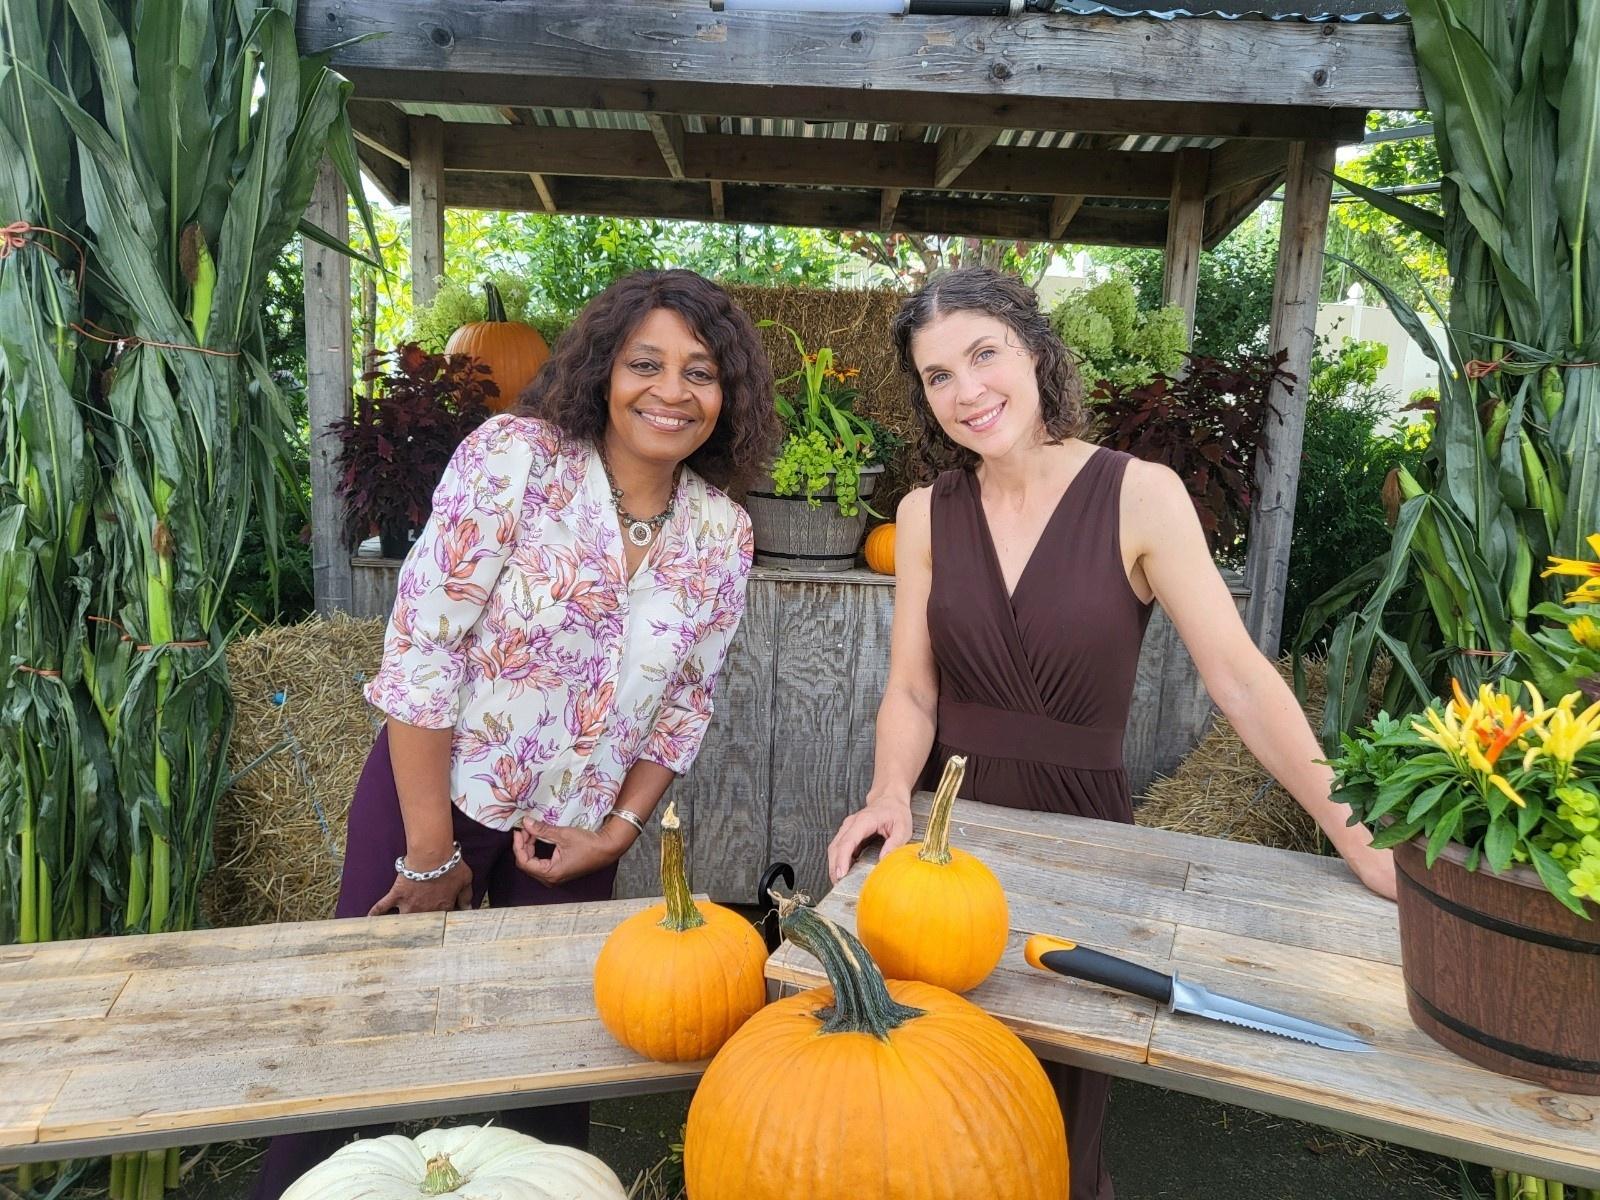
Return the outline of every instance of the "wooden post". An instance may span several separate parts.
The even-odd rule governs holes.
[[[1193,338],[1197,296],[1199,264],[1203,241],[1210,156],[1206,150],[1184,149],[1177,153],[1168,213],[1168,231],[1164,263],[1163,304],[1180,306],[1185,313],[1187,334]]]
[[[409,123],[409,139],[411,152],[410,193],[412,289],[413,307],[419,309],[431,303],[437,292],[437,280],[444,272],[443,249],[443,222],[444,206],[442,196],[444,149],[444,124],[437,117],[411,117]]]
[[[309,453],[312,500],[312,566],[315,609],[320,615],[351,611],[353,590],[350,554],[345,544],[345,510],[335,490],[339,441],[327,431],[330,422],[349,415],[352,380],[351,268],[347,257],[306,238],[302,239],[306,345],[306,386],[310,435]],[[323,159],[306,217],[308,222],[343,242],[348,238],[348,201],[343,181],[329,160]]]
[[[1257,494],[1252,513],[1245,578],[1251,590],[1246,621],[1259,648],[1272,659],[1279,654],[1307,396],[1331,193],[1335,146],[1331,141],[1297,142],[1290,149],[1269,342],[1271,352],[1288,351],[1284,368],[1295,380],[1290,386],[1272,386],[1255,467]]]

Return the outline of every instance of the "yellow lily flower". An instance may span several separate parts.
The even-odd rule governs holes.
[[[1571,764],[1579,753],[1590,744],[1600,740],[1600,702],[1596,702],[1582,713],[1574,715],[1569,705],[1552,710],[1552,717],[1548,725],[1542,732],[1542,745],[1535,749],[1565,764]],[[1575,699],[1578,694],[1574,693],[1566,699]]]
[[[1550,556],[1549,561],[1551,565],[1541,573],[1541,578],[1557,575],[1567,575],[1585,577],[1586,581],[1567,596],[1568,603],[1591,599],[1600,600],[1600,561],[1590,561]],[[1586,541],[1597,557],[1600,558],[1600,533],[1589,535]]]
[[[1579,645],[1592,650],[1600,650],[1600,625],[1589,617],[1583,616],[1572,622],[1568,627],[1568,631]]]

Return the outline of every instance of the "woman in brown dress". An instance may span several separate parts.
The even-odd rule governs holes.
[[[896,521],[896,598],[889,678],[878,714],[874,779],[863,808],[846,819],[829,848],[830,876],[842,879],[864,841],[879,835],[887,852],[910,838],[910,794],[954,752],[968,756],[962,795],[985,803],[1125,822],[1134,818],[1121,752],[1140,646],[1153,601],[1159,600],[1181,634],[1212,697],[1257,757],[1308,811],[1358,876],[1379,894],[1394,897],[1393,860],[1330,799],[1331,772],[1293,694],[1251,640],[1210,555],[1188,493],[1173,470],[1083,442],[1082,387],[1070,354],[1041,313],[1032,289],[991,269],[971,268],[943,274],[906,301],[892,326],[901,365],[909,378],[923,464],[948,469],[901,501]],[[1114,1193],[1100,1154],[1109,1078],[1047,1063],[1066,1114],[1072,1173],[1071,1200],[1110,1200]]]

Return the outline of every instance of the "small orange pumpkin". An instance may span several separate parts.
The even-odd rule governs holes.
[[[675,808],[670,802],[661,822],[661,875],[665,902],[628,917],[608,936],[595,963],[594,998],[602,1023],[619,1042],[651,1060],[669,1062],[709,1059],[766,1000],[763,970],[768,951],[751,922],[725,906],[692,900],[684,870],[684,843]]]
[[[542,335],[530,325],[507,320],[502,299],[493,283],[486,281],[484,285],[487,301],[486,320],[460,326],[446,342],[445,353],[468,355],[488,365],[499,395],[487,404],[492,412],[503,412],[515,406],[520,395],[550,356],[550,350]]]
[[[895,979],[917,979],[963,993],[985,980],[1003,956],[1009,934],[1009,914],[1004,890],[992,871],[976,856],[948,845],[951,808],[964,773],[966,758],[953,755],[947,762],[933,804],[924,841],[900,847],[884,857],[872,870],[862,887],[857,910],[857,926],[860,937],[888,977]]]
[[[864,547],[864,553],[867,566],[874,572],[891,575],[895,573],[894,551],[895,543],[895,523],[889,522],[875,527],[867,536]]]
[[[885,981],[858,939],[789,896],[779,902],[783,935],[820,961],[831,984],[771,1003],[748,1021],[711,1062],[695,1092],[687,1118],[683,1168],[689,1200],[780,1200],[846,1197],[929,1200],[1043,1200],[1068,1194],[1068,1156],[1062,1111],[1040,1062],[1015,1034],[972,1002],[921,981]]]

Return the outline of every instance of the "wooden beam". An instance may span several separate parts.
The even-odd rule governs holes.
[[[726,221],[728,217],[728,200],[722,189],[722,180],[714,178],[711,182],[711,220],[716,221]]]
[[[551,189],[548,182],[543,175],[531,171],[528,177],[545,213],[552,214],[559,212]]]
[[[1000,131],[992,127],[946,128],[936,145],[936,161],[933,183],[934,188],[942,189],[951,187],[959,176],[987,149],[996,141]]]
[[[882,200],[879,192],[724,184],[724,215],[716,216],[706,186],[692,181],[623,181],[597,178],[555,177],[547,180],[558,208],[565,213],[797,226],[853,230],[878,228]],[[889,231],[1048,241],[1050,206],[1042,203],[1003,199],[958,201],[930,193],[903,193]],[[1160,211],[1085,204],[1073,221],[1073,240],[1089,244],[1161,246],[1165,238],[1165,215]],[[515,211],[540,211],[541,203],[527,177],[496,173],[453,173],[447,178],[452,207]]]
[[[670,82],[698,98],[636,105],[635,110],[772,114],[775,93],[804,101],[805,116],[826,117],[818,98],[851,96],[851,119],[985,124],[984,119],[892,109],[883,97],[947,97],[966,105],[983,96],[1016,101],[1094,101],[1132,109],[1144,104],[1212,104],[1225,95],[1232,106],[1414,109],[1424,107],[1408,28],[1392,25],[1210,20],[1154,21],[1059,13],[1006,22],[979,17],[933,16],[901,21],[819,13],[713,13],[694,5],[664,5],[655,0],[542,0],[534,23],[525,7],[488,0],[308,0],[296,10],[300,46],[309,53],[343,42],[331,64],[356,82],[358,94],[377,96],[366,84],[377,74],[391,73],[391,88],[414,87],[402,73],[433,80],[434,100],[476,89],[496,92],[494,103],[549,105],[525,86],[534,79],[558,86],[557,107],[613,107],[584,103],[585,94],[611,85],[655,93]],[[731,104],[707,91],[715,86],[743,98]],[[1009,127],[1060,128],[1005,121]]]
[[[346,508],[337,494],[339,439],[328,430],[333,421],[349,417],[353,367],[350,259],[307,238],[302,238],[306,348],[306,393],[310,434],[310,480],[312,496],[312,571],[315,608],[322,617],[353,610],[353,585],[350,552],[345,542]],[[307,221],[343,243],[348,240],[348,197],[341,177],[330,161],[323,159],[306,216]]]
[[[410,190],[411,284],[413,307],[420,308],[432,302],[438,288],[438,280],[444,273],[443,244],[444,123],[436,117],[410,117],[409,140],[411,150]]]
[[[391,205],[403,205],[409,203],[409,169],[359,139],[355,148],[362,170]]]
[[[1236,140],[1215,148],[1211,152],[1211,164],[1206,194],[1208,198],[1223,194],[1243,184],[1282,174],[1287,164],[1289,142]]]
[[[891,230],[903,191],[899,188],[884,188],[880,193],[880,207],[879,212],[878,231],[886,233]]]
[[[943,146],[913,142],[872,142],[822,138],[766,137],[714,134],[686,134],[681,149],[682,176],[670,176],[656,139],[645,132],[522,126],[517,127],[462,123],[445,127],[445,168],[451,171],[525,173],[644,179],[677,177],[712,181],[874,188],[929,189],[957,162]],[[1172,153],[970,146],[970,174],[983,191],[1010,194],[1077,194],[1115,198],[1168,199],[1176,158]]]
[[[1282,182],[1282,174],[1242,185],[1209,200],[1203,248],[1210,250],[1230,234],[1269,197],[1278,189]]]
[[[1185,149],[1178,152],[1167,216],[1168,228],[1164,262],[1163,304],[1180,306],[1185,315],[1187,333],[1192,340],[1194,330],[1199,268],[1206,213],[1207,180],[1210,164],[1210,152],[1202,149]]]
[[[368,146],[402,165],[409,165],[409,117],[392,103],[352,97],[348,102],[348,113],[354,135],[359,143]]]
[[[684,158],[685,126],[681,117],[671,114],[653,114],[646,114],[646,120],[653,135],[669,179],[684,179]]]
[[[1066,231],[1084,203],[1084,197],[1080,195],[1058,195],[1053,198],[1049,222],[1049,241],[1056,242],[1063,240]]]
[[[1332,142],[1294,144],[1290,151],[1268,350],[1288,352],[1284,368],[1294,379],[1288,387],[1276,385],[1269,391],[1266,416],[1255,464],[1256,497],[1252,505],[1246,573],[1250,594],[1245,619],[1259,648],[1272,660],[1279,654],[1306,408],[1307,388],[1316,334],[1316,322],[1336,148]]]

